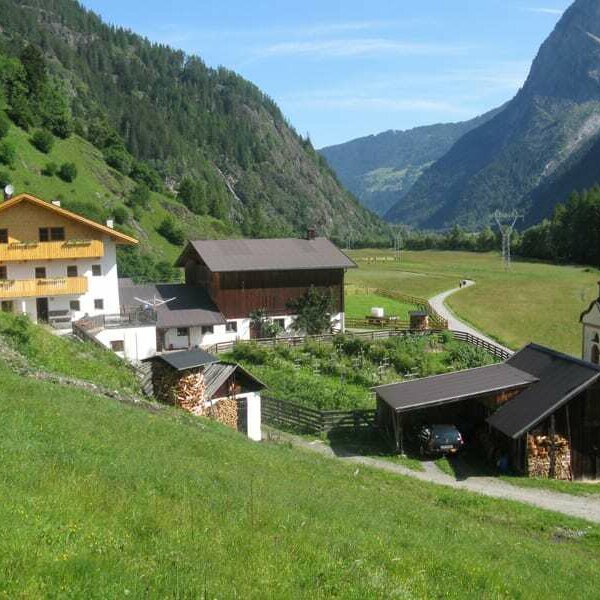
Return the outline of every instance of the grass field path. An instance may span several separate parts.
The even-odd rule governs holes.
[[[315,452],[321,455],[346,461],[400,475],[404,475],[423,481],[481,494],[485,496],[524,503],[544,509],[600,524],[600,496],[578,496],[539,489],[517,487],[493,477],[473,475],[458,479],[443,472],[432,462],[424,462],[424,471],[419,471],[382,459],[358,455],[339,447],[334,448],[319,440],[310,440],[290,434],[277,432],[277,436],[283,441],[289,442],[294,446]]]
[[[446,299],[453,294],[471,286],[475,285],[475,281],[469,280],[465,280],[463,287],[456,287],[431,297],[429,301],[438,314],[448,321],[448,326],[450,330],[464,332],[478,337],[498,346],[499,345],[512,355],[513,351],[501,345],[495,340],[490,338],[478,330],[472,327],[463,321],[459,319],[445,303]]]

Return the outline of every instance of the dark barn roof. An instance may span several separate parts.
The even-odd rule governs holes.
[[[226,320],[209,297],[205,289],[200,286],[195,286],[183,284],[144,284],[136,285],[131,280],[119,279],[120,304],[126,311],[142,306],[141,302],[135,298],[150,301],[154,299],[165,300],[174,299],[156,308],[157,318],[157,327],[162,329],[167,328],[225,324]]]
[[[511,438],[517,438],[534,427],[578,394],[595,383],[600,379],[600,367],[592,364],[535,344],[530,344],[509,359],[507,363],[517,368],[525,370],[538,378],[538,382],[496,411],[487,421],[492,426]]]
[[[507,390],[516,389],[530,385],[536,381],[536,377],[506,363],[501,363],[472,369],[428,377],[416,380],[380,386],[374,388],[377,395],[398,413],[450,403],[469,398],[479,397]]]
[[[311,240],[290,238],[282,239],[242,239],[191,241],[177,261],[176,266],[183,267],[187,258],[195,253],[212,272],[264,271],[273,270],[296,270],[356,268],[356,264],[326,238],[316,238]]]
[[[186,350],[159,354],[144,360],[143,362],[150,361],[159,360],[167,364],[174,369],[178,371],[182,371],[203,366],[211,365],[219,362],[219,359],[215,356],[200,349]]]
[[[204,372],[206,389],[205,392],[207,398],[212,399],[218,391],[221,386],[228,380],[231,375],[239,372],[246,381],[251,383],[255,387],[259,389],[263,389],[267,386],[238,364],[224,363],[220,362],[207,366]]]

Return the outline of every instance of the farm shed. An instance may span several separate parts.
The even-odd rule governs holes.
[[[239,365],[220,361],[218,358],[202,350],[198,349],[157,355],[148,360],[152,365],[152,380],[155,396],[160,401],[180,407],[198,416],[206,416],[247,434],[250,439],[261,441],[261,392],[265,385]]]
[[[377,400],[379,426],[393,437],[396,450],[403,451],[406,432],[416,424],[426,422],[453,423],[462,431],[468,443],[478,447],[490,459],[507,456],[515,470],[525,474],[566,479],[600,479],[600,367],[531,343],[504,363],[375,388]]]

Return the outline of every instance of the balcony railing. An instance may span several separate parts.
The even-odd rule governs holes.
[[[83,239],[73,239],[64,241],[51,241],[47,242],[29,241],[13,242],[5,244],[0,244],[0,262],[39,260],[68,259],[85,258],[100,258],[104,256],[104,245],[101,240]]]
[[[60,278],[33,279],[15,280],[0,280],[0,299],[6,299],[30,297],[42,297],[64,295],[80,295],[86,293],[88,289],[88,281],[86,277],[64,277]]]

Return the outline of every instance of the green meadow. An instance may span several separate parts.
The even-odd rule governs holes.
[[[18,377],[0,364],[0,451],[2,458],[0,481],[0,598],[68,597],[73,598],[333,598],[592,598],[600,586],[600,527],[522,505],[435,486],[315,456],[284,444],[254,443],[220,425],[173,410],[145,410],[70,389]]]
[[[478,253],[439,251],[402,252],[401,261],[367,262],[361,259],[378,256],[392,256],[392,252],[379,250],[351,251],[350,256],[357,261],[360,269],[348,270],[347,283],[375,287],[426,298],[457,286],[460,279],[474,279],[476,285],[458,292],[447,300],[448,305],[462,319],[509,347],[516,349],[530,342],[537,342],[577,356],[581,354],[581,328],[579,322],[580,314],[598,294],[597,282],[600,277],[599,269],[580,266],[560,266],[543,263],[514,260],[511,271],[505,272],[498,253]]]

